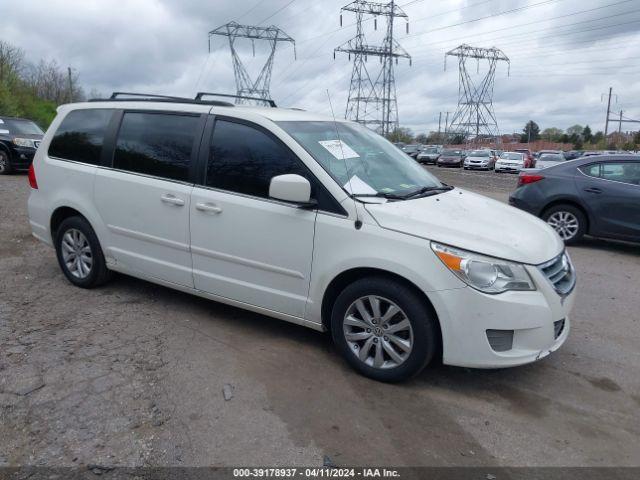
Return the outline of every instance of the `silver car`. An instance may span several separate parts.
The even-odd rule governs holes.
[[[506,172],[513,172],[517,173],[524,168],[525,160],[525,154],[517,152],[503,152],[495,163],[495,173]]]

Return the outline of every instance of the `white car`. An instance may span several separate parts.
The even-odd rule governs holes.
[[[559,236],[543,221],[500,202],[444,184],[379,135],[355,123],[291,109],[263,108],[176,98],[135,100],[114,95],[113,99],[62,106],[44,138],[28,175],[32,189],[28,203],[30,226],[35,237],[54,247],[61,270],[73,285],[89,289],[105,283],[114,271],[332,334],[338,350],[357,371],[380,381],[398,381],[415,374],[438,355],[448,365],[489,368],[521,365],[541,359],[561,346],[568,337],[576,274]]]
[[[500,156],[496,161],[494,169],[496,173],[507,172],[518,172],[524,168],[525,162],[525,154],[518,152],[503,152]]]
[[[494,151],[490,150],[482,149],[484,150],[476,150],[469,152],[464,161],[463,166],[465,170],[472,169],[490,170],[494,168],[496,160],[496,156]]]

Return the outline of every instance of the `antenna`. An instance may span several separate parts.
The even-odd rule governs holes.
[[[351,177],[342,146],[342,140],[341,140],[331,100],[330,94],[328,88],[326,91],[333,119],[334,127],[339,144],[341,152],[342,159],[345,165],[345,168],[347,175],[350,193],[350,197],[352,198],[354,204],[355,212],[356,216],[355,227],[358,231],[362,226],[362,222],[359,218],[358,206],[355,200],[355,193],[352,186],[351,181]]]

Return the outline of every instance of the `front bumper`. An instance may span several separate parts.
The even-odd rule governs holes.
[[[470,169],[489,169],[490,167],[488,163],[479,163],[465,162],[463,167]]]
[[[496,164],[495,167],[495,171],[498,172],[502,171],[511,172],[518,172],[524,168],[523,166],[517,165],[519,166],[500,164]]]
[[[570,314],[575,298],[575,289],[565,297],[558,295],[552,285],[537,267],[526,266],[528,271],[537,287],[537,291],[511,291],[496,295],[484,294],[470,287],[437,292],[429,296],[439,316],[443,340],[443,363],[450,365],[478,368],[498,368],[522,365],[533,362],[545,357],[562,346],[568,337],[570,329]],[[486,330],[513,330],[512,347],[504,351],[497,351],[492,348]],[[554,323],[564,319],[564,327],[557,337]]]
[[[22,147],[12,147],[11,166],[15,169],[21,170],[24,169],[24,170],[28,169],[32,162],[36,152],[36,149],[32,148]]]

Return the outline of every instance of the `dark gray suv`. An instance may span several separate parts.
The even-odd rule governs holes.
[[[510,195],[509,204],[540,217],[556,230],[565,243],[575,243],[585,234],[600,237],[639,242],[640,238],[640,155],[602,155],[581,158],[543,169],[526,169],[520,173],[517,189]]]

